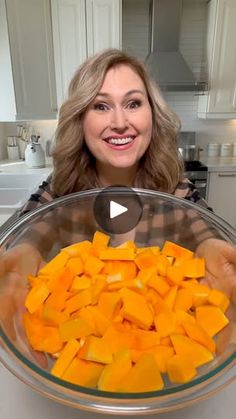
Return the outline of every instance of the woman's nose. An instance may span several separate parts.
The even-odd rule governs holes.
[[[125,110],[121,108],[117,108],[113,110],[111,118],[111,127],[112,129],[121,130],[127,128],[128,124],[128,121],[127,116]]]

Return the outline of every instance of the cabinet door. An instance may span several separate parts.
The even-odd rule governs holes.
[[[208,204],[213,208],[214,212],[225,220],[235,228],[236,228],[236,210],[235,212],[236,204],[236,172],[215,172],[209,173],[208,194]]]
[[[6,13],[5,0],[0,0],[0,121],[11,121],[15,120],[16,113],[15,100],[15,95],[14,90],[12,69],[11,62],[9,41],[7,25]]]
[[[92,55],[102,50],[110,47],[117,48],[121,48],[121,12],[122,4],[121,0],[86,0],[86,11],[87,31],[87,35],[88,55]]]
[[[209,105],[209,110],[212,112],[231,112],[236,114],[236,23],[236,4],[235,0],[219,0],[215,36],[215,48],[214,63],[212,68],[211,87],[212,92],[210,96]]]
[[[85,5],[85,0],[51,0],[53,32],[54,50],[55,68],[56,76],[57,96],[58,106],[60,106],[66,98],[69,83],[74,73],[79,66],[87,57]]]
[[[212,0],[209,4],[210,27],[208,53],[211,55],[209,65],[209,95],[200,98],[200,112],[199,117],[204,116],[204,106],[206,113],[205,117],[214,118],[222,118],[227,119],[236,118],[236,23],[236,0]]]
[[[14,83],[16,101],[17,119],[25,120],[36,119],[52,119],[56,117],[56,96],[53,53],[51,26],[50,4],[50,0],[20,0],[6,0],[8,27]]]

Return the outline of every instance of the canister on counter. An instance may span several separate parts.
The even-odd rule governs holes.
[[[236,157],[236,143],[233,143],[233,157]]]
[[[207,156],[210,157],[218,157],[220,154],[220,144],[214,143],[209,143],[207,147]]]
[[[220,156],[223,157],[231,157],[232,155],[232,144],[230,143],[222,143],[221,145],[220,152]]]
[[[8,136],[7,139],[7,149],[8,159],[13,161],[17,161],[18,160],[20,156],[19,153],[19,149],[16,137],[14,136]]]

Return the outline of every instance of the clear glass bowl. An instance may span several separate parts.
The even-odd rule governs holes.
[[[23,296],[22,303],[5,312],[3,301],[7,302],[6,295],[21,295],[22,286],[25,282],[25,278],[19,278],[13,281],[7,276],[0,278],[0,360],[15,376],[40,393],[59,402],[81,409],[123,415],[134,415],[170,411],[192,404],[217,392],[236,378],[236,308],[231,302],[230,309],[230,323],[219,335],[217,339],[217,355],[214,360],[198,369],[198,375],[192,380],[185,384],[167,384],[163,390],[144,393],[134,393],[130,394],[106,392],[75,385],[52,376],[49,371],[49,367],[42,364],[29,347],[22,332],[22,326],[21,322],[23,307]],[[162,246],[165,240],[171,240],[194,251],[200,239],[206,238],[209,233],[217,238],[221,238],[235,245],[236,241],[236,232],[230,225],[209,211],[186,200],[180,199],[168,194],[138,189],[134,189],[142,203],[143,209],[142,215],[138,224],[132,231],[125,234],[112,234],[110,245],[116,246],[130,238],[135,240],[137,246],[148,246],[157,245]],[[61,248],[76,242],[84,240],[91,240],[95,231],[101,229],[94,216],[94,202],[101,190],[94,190],[72,194],[55,200],[23,216],[0,234],[0,246],[4,250],[28,240],[33,241],[34,245],[41,251],[47,261],[54,257]],[[32,261],[30,256],[21,261],[26,271],[32,269]],[[116,188],[117,197],[124,196],[124,189]],[[131,190],[127,189],[126,194],[130,194]]]

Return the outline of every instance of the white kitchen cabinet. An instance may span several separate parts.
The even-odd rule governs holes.
[[[208,5],[209,9],[208,19],[207,52],[209,80],[209,90],[208,94],[199,97],[199,103],[198,116],[201,118],[206,118],[229,119],[236,118],[236,23],[236,0],[211,0]]]
[[[115,47],[119,48],[121,45],[121,32],[120,28],[121,22],[121,0],[51,0],[54,52],[57,91],[58,107],[66,100],[69,83],[75,71],[84,60],[89,56],[109,47]]]
[[[12,69],[10,51],[7,23],[6,13],[5,0],[0,0],[0,121],[11,121],[15,119],[16,111],[15,98]]]
[[[85,0],[51,0],[52,19],[54,50],[57,96],[58,106],[60,106],[66,98],[69,83],[75,71],[78,67],[87,57],[86,23],[86,8]]]
[[[87,28],[87,36],[88,56],[92,55],[102,50],[110,47],[117,48],[121,48],[121,30],[122,0],[86,0]]]
[[[0,113],[0,121],[12,120],[55,119],[57,111],[55,76],[51,27],[50,0],[5,0],[1,0],[1,26],[1,31],[4,31],[4,46],[0,45],[0,53],[4,52],[5,56],[5,63],[4,72],[8,67],[8,83],[4,86],[4,76],[2,76],[2,70],[0,70],[1,86],[1,108],[4,107],[6,97],[8,111],[4,114]],[[10,93],[10,103],[8,98]]]
[[[209,206],[213,208],[214,212],[225,220],[232,226],[236,229],[236,172],[232,171],[220,171],[218,172],[210,172],[208,175],[208,186],[207,201]]]

